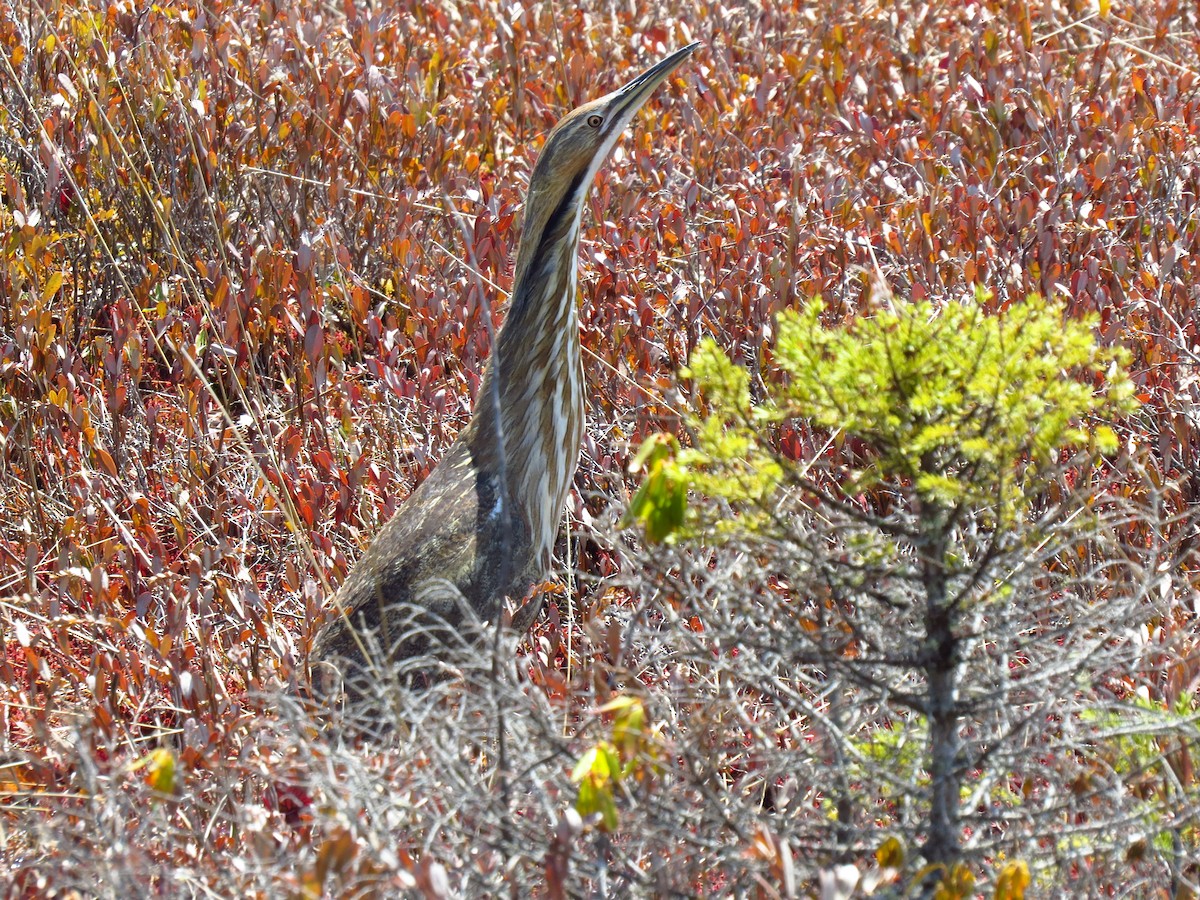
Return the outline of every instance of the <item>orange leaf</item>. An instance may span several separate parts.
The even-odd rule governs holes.
[[[104,449],[98,446],[93,448],[97,461],[103,470],[112,477],[117,477],[117,470],[112,456]]]

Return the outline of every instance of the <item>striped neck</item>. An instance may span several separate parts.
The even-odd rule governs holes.
[[[477,463],[497,472],[500,461],[496,456],[497,394],[505,457],[503,462],[510,497],[522,505],[541,566],[548,567],[559,520],[578,460],[584,421],[578,315],[576,302],[579,236],[583,196],[593,173],[585,172],[575,179],[561,199],[540,222],[534,219],[524,223],[511,305],[485,373],[468,433]],[[498,362],[501,371],[497,388],[492,388]]]

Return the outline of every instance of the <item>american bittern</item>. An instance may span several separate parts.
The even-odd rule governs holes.
[[[494,622],[505,596],[521,599],[548,569],[561,515],[577,463],[584,426],[584,399],[576,303],[577,257],[581,216],[592,180],[629,122],[652,93],[699,45],[681,48],[616,91],[569,112],[549,134],[530,178],[509,312],[485,371],[472,419],[441,462],[383,528],[335,595],[336,616],[317,637],[311,658],[329,662],[345,676],[367,677],[374,663],[412,660],[424,678],[436,662],[438,635],[460,635],[465,619]],[[538,611],[530,603],[513,625],[527,627]],[[354,679],[346,677],[346,687],[357,695]],[[367,649],[383,651],[378,661]]]

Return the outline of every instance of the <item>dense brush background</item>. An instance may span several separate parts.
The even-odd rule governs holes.
[[[630,495],[625,466],[640,437],[676,425],[682,399],[672,375],[706,334],[750,366],[772,345],[774,313],[820,293],[836,318],[866,311],[881,283],[903,298],[961,298],[980,282],[1003,303],[1037,291],[1101,316],[1099,340],[1129,347],[1143,412],[1121,434],[1165,491],[1164,522],[1200,500],[1200,334],[1197,230],[1200,219],[1200,41],[1195,3],[1062,0],[900,3],[525,2],[0,2],[0,717],[0,854],[19,895],[362,896],[376,892],[696,893],[816,891],[818,859],[793,858],[755,822],[695,814],[747,789],[737,755],[628,809],[627,829],[612,835],[572,817],[572,765],[608,726],[597,708],[640,674],[650,697],[670,667],[633,668],[629,630],[655,614],[652,591],[625,572],[613,522]],[[433,466],[467,420],[489,345],[485,316],[501,322],[529,174],[542,138],[561,115],[692,39],[705,45],[646,105],[595,184],[584,217],[580,302],[590,421],[547,615],[521,644],[502,646],[505,696],[482,662],[475,692],[427,699],[409,736],[353,742],[312,729],[288,701],[324,602],[374,532]],[[1195,561],[1185,555],[1146,641],[1171,648],[1126,685],[1168,705],[1197,692]],[[1168,888],[1143,855],[1104,862],[1152,897]],[[799,766],[793,793],[819,792],[820,766]],[[813,453],[802,430],[781,435],[787,455]],[[653,718],[688,715],[649,701]],[[1165,536],[1186,550],[1193,534]]]

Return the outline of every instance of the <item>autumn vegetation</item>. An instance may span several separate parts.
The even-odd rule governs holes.
[[[1200,895],[1200,584],[1196,509],[1200,498],[1200,25],[1194,3],[1054,0],[856,4],[575,3],[71,3],[0,1],[0,864],[12,896],[1118,896],[1176,898]],[[691,39],[705,45],[646,105],[597,181],[585,212],[580,297],[589,424],[545,613],[528,637],[503,632],[455,660],[459,677],[365,713],[304,707],[305,657],[333,587],[466,422],[511,276],[523,194],[541,137],[565,111]]]

